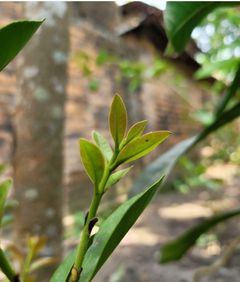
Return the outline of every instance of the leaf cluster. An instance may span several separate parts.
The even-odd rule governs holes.
[[[103,180],[104,182],[105,189],[119,181],[124,176],[125,176],[131,167],[120,170],[109,175],[107,182],[104,180],[104,176],[110,172],[113,172],[118,166],[132,162],[146,155],[154,149],[170,135],[170,131],[158,131],[142,134],[148,121],[144,120],[136,123],[127,131],[127,112],[124,104],[120,96],[116,95],[113,100],[110,110],[109,117],[109,127],[115,146],[113,150],[110,145],[102,135],[98,132],[94,131],[92,135],[94,140],[92,142],[82,138],[80,140],[80,153],[82,162],[87,174],[97,190],[98,190]],[[104,191],[97,191],[100,193]]]

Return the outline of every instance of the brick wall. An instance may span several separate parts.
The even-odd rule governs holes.
[[[117,36],[111,25],[104,24],[100,29],[95,22],[89,22],[86,17],[74,13],[70,30],[71,51],[69,65],[69,80],[67,92],[65,130],[65,170],[66,196],[67,202],[71,202],[70,211],[78,210],[76,201],[80,201],[83,208],[91,194],[90,185],[84,174],[79,158],[78,137],[90,137],[91,130],[96,129],[108,137],[107,121],[108,117],[108,109],[115,91],[120,93],[126,102],[130,115],[130,120],[132,121],[144,118],[149,120],[148,130],[165,129],[170,130],[175,134],[159,150],[151,155],[148,160],[155,158],[159,153],[171,145],[186,137],[196,133],[199,127],[190,119],[189,114],[201,106],[203,91],[191,78],[182,75],[178,83],[175,76],[180,75],[174,71],[174,66],[157,78],[146,79],[134,93],[129,93],[127,85],[130,82],[116,78],[118,71],[116,66],[103,65],[102,67],[96,67],[95,61],[98,54],[103,49],[124,59],[142,62],[150,67],[157,55],[149,44],[133,39],[123,39]],[[14,145],[12,127],[17,98],[15,60],[0,75],[0,149],[2,162],[11,161],[12,147]],[[19,3],[13,3],[1,2],[0,7],[0,24],[19,18],[21,7]],[[80,51],[89,57],[88,63],[92,71],[90,76],[85,76],[75,57]],[[95,92],[89,89],[89,84],[93,78],[100,82]]]

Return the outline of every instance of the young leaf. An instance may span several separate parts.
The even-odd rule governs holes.
[[[18,21],[10,24],[0,29],[0,71],[13,59],[24,46],[39,27],[41,25],[42,21]]]
[[[160,263],[166,263],[168,262],[177,260],[181,258],[195,243],[198,238],[204,233],[219,223],[229,219],[236,216],[240,215],[240,209],[236,209],[231,211],[225,212],[209,218],[191,228],[187,231],[185,232],[174,240],[171,241],[164,245],[161,249]]]
[[[132,167],[131,165],[131,167],[124,169],[118,171],[112,174],[109,178],[106,184],[105,189],[106,189],[115,184],[122,178],[127,174]]]
[[[80,282],[90,282],[123,238],[128,231],[136,221],[150,201],[154,195],[162,180],[162,178],[142,193],[130,199],[124,203],[105,220],[100,227],[99,231],[95,236],[93,243],[86,253],[83,263],[83,270],[80,277]]]
[[[122,147],[124,146],[135,138],[140,136],[143,132],[146,126],[147,122],[148,121],[145,120],[138,122],[131,127],[128,132],[126,138],[124,138],[121,144],[121,148]]]
[[[32,262],[30,266],[29,273],[32,273],[39,269],[41,269],[48,266],[55,264],[58,262],[58,259],[57,259],[53,257],[44,257],[40,258]]]
[[[5,205],[6,200],[8,193],[9,190],[12,184],[12,181],[9,179],[6,180],[0,184],[0,224],[3,216]]]
[[[105,165],[105,160],[100,150],[96,145],[85,139],[80,139],[80,153],[82,162],[85,169],[89,177],[94,184],[98,184],[101,180],[104,173]]]
[[[127,114],[126,109],[121,97],[118,95],[116,95],[113,100],[110,111],[109,119],[109,123],[111,134],[115,142],[117,148],[124,137],[127,125]]]
[[[150,152],[154,149],[170,135],[170,131],[158,131],[154,132],[151,132],[144,135],[135,139],[131,142],[126,145],[120,152],[115,163],[119,165],[123,163],[127,163],[135,160],[140,158],[144,156]]]
[[[110,146],[106,140],[99,132],[95,131],[93,131],[93,138],[95,142],[101,150],[104,155],[105,156],[107,160],[111,160],[113,154],[112,150]]]

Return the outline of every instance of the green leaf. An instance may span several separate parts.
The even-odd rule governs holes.
[[[164,21],[167,33],[169,39],[171,44],[178,53],[183,51],[190,38],[192,32],[195,27],[212,11],[216,8],[222,6],[227,6],[234,5],[233,3],[221,2],[186,2],[167,2],[166,9],[164,13]]]
[[[12,184],[12,180],[10,179],[8,179],[6,180],[0,184],[0,224],[3,216],[3,215],[6,201],[9,190]]]
[[[162,247],[161,250],[160,259],[160,263],[164,263],[180,259],[195,243],[198,238],[203,234],[213,227],[219,223],[229,219],[236,216],[240,215],[240,209],[236,209],[231,211],[225,212],[207,219],[191,228],[187,231],[185,232],[174,240],[169,242]]]
[[[120,170],[112,174],[109,178],[106,184],[105,189],[106,189],[115,184],[122,178],[127,174],[132,167],[132,166],[125,169]]]
[[[59,266],[54,273],[50,280],[50,282],[66,282],[70,272],[74,263],[76,253],[76,249],[72,251],[71,251],[64,260]]]
[[[127,114],[126,109],[121,97],[117,94],[114,98],[111,106],[109,118],[109,122],[111,134],[115,142],[116,146],[116,148],[118,148],[120,143],[124,137],[127,125]]]
[[[39,27],[42,23],[42,21],[18,21],[10,24],[0,29],[0,71],[15,57],[24,46]]]
[[[80,282],[88,282],[92,280],[95,275],[99,270],[114,250],[118,245],[125,235],[132,226],[148,204],[154,195],[162,180],[162,178],[142,193],[132,198],[123,204],[112,214],[102,223],[98,232],[95,236],[92,246],[88,250],[85,256],[83,263],[83,270],[80,277]]]
[[[240,86],[239,82],[240,80],[240,60],[236,68],[235,76],[231,84],[228,88],[225,95],[224,95],[223,99],[222,99],[217,107],[216,111],[216,115],[217,117],[221,115],[227,106],[229,102],[233,99],[234,95],[235,97]]]
[[[6,255],[6,254],[0,247],[0,268],[1,270],[9,280],[9,281],[13,281],[17,280],[15,279],[16,277],[16,273],[15,273],[11,264],[10,261]]]
[[[131,127],[128,132],[126,138],[124,138],[122,142],[120,147],[122,148],[123,147],[128,143],[134,139],[135,138],[140,136],[143,132],[146,126],[147,122],[148,121],[145,120],[138,122]]]
[[[229,72],[233,69],[237,69],[238,66],[240,62],[240,59],[235,57],[230,59],[215,62],[207,63],[207,64],[202,66],[194,75],[196,79],[203,79],[210,76],[214,76],[215,72],[216,74],[218,73],[225,70],[228,72]]]
[[[99,184],[103,176],[105,167],[105,160],[100,150],[96,145],[85,139],[80,139],[80,153],[82,162],[85,169],[88,175],[91,180],[95,185]]]
[[[107,160],[111,160],[113,154],[112,150],[110,146],[106,140],[99,132],[95,131],[93,131],[93,138],[95,142],[101,150],[103,154],[106,158]]]
[[[150,152],[154,149],[168,137],[171,133],[168,131],[158,131],[154,132],[151,132],[144,135],[135,139],[131,142],[126,145],[120,152],[117,158],[116,163],[119,165],[123,163],[127,163],[135,160],[140,158],[144,156]]]

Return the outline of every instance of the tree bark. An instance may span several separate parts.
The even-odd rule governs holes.
[[[16,152],[14,166],[14,176],[16,197],[19,202],[19,207],[16,212],[15,227],[17,238],[23,238],[26,234],[47,236],[47,243],[41,255],[61,258],[62,228],[62,200],[63,178],[63,142],[64,120],[64,105],[66,94],[68,51],[69,47],[68,30],[68,4],[64,2],[25,2],[24,7],[24,18],[31,19],[45,19],[40,29],[33,37],[19,59],[18,78],[19,100],[16,118]],[[49,272],[53,271],[53,266],[46,271],[40,271],[37,281],[49,281]]]

